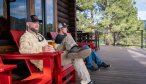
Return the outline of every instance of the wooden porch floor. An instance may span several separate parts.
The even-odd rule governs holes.
[[[106,46],[101,46],[100,51],[97,51],[101,54],[101,58],[107,63],[111,64],[111,66],[110,68],[105,70],[106,69],[102,69],[99,71],[95,71],[93,72],[89,71],[91,76],[91,79],[97,82],[95,83],[98,84],[146,84],[146,50],[138,48],[124,48],[120,47]],[[77,84],[80,84],[78,78],[77,79]]]

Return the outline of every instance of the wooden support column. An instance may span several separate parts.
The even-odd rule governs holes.
[[[34,15],[35,13],[34,9],[35,11],[34,6],[35,5],[34,0],[28,0],[28,6],[27,10],[28,8],[28,13],[29,15],[27,16]]]
[[[58,14],[58,10],[56,9],[58,9],[57,4],[57,0],[54,0],[54,26],[55,30],[54,28],[55,32],[58,32],[58,27],[57,29],[58,25],[58,19],[57,16],[58,18],[57,12]]]
[[[8,7],[7,0],[3,0],[3,15],[7,20],[8,16],[7,18],[8,15],[8,11],[7,9]]]

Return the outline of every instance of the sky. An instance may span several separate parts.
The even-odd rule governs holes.
[[[135,5],[138,9],[138,17],[142,20],[146,20],[146,0],[136,0],[136,5]]]

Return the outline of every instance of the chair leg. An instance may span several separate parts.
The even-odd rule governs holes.
[[[62,74],[58,73],[57,77],[55,77],[55,84],[62,84],[63,83],[62,78]]]
[[[76,74],[75,70],[71,73],[73,74],[73,78],[71,79],[71,83],[75,84],[76,82]]]
[[[12,76],[11,71],[3,71],[5,72],[1,72],[0,75],[0,84],[12,84]]]

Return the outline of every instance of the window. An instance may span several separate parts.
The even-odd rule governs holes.
[[[40,21],[41,19],[42,21],[42,4],[41,6],[42,2],[41,1],[43,0],[35,0],[35,15],[37,15]]]
[[[3,15],[3,0],[0,0],[0,17],[4,16]]]
[[[46,0],[46,32],[54,31],[53,25],[54,25],[53,21],[54,23],[54,0]]]
[[[34,4],[35,2],[35,15],[37,15],[40,21],[41,19],[42,21],[42,0],[35,0]],[[40,26],[40,33],[43,34],[43,28],[41,23]]]
[[[48,36],[48,32],[53,31],[54,31],[54,26],[53,28],[54,22],[53,24],[54,20],[54,6],[53,8],[54,4],[54,0],[35,0],[35,4],[34,9],[35,7],[35,15],[37,15],[40,20],[43,20],[43,22],[44,23],[40,24],[40,31],[46,38],[47,39],[48,39],[47,34]]]
[[[4,8],[7,8],[3,5],[6,4],[6,1],[2,0],[0,0],[0,41],[3,40],[8,40],[10,38],[9,27],[9,22],[6,17],[3,17],[7,15],[4,15],[4,12],[7,12],[7,9]]]
[[[26,21],[27,15],[26,4],[26,0],[16,0],[12,2],[10,2],[10,21],[11,29],[24,30],[26,30]]]
[[[3,0],[0,0],[0,41],[2,37],[3,25],[4,24],[2,24],[4,20],[3,15]]]

